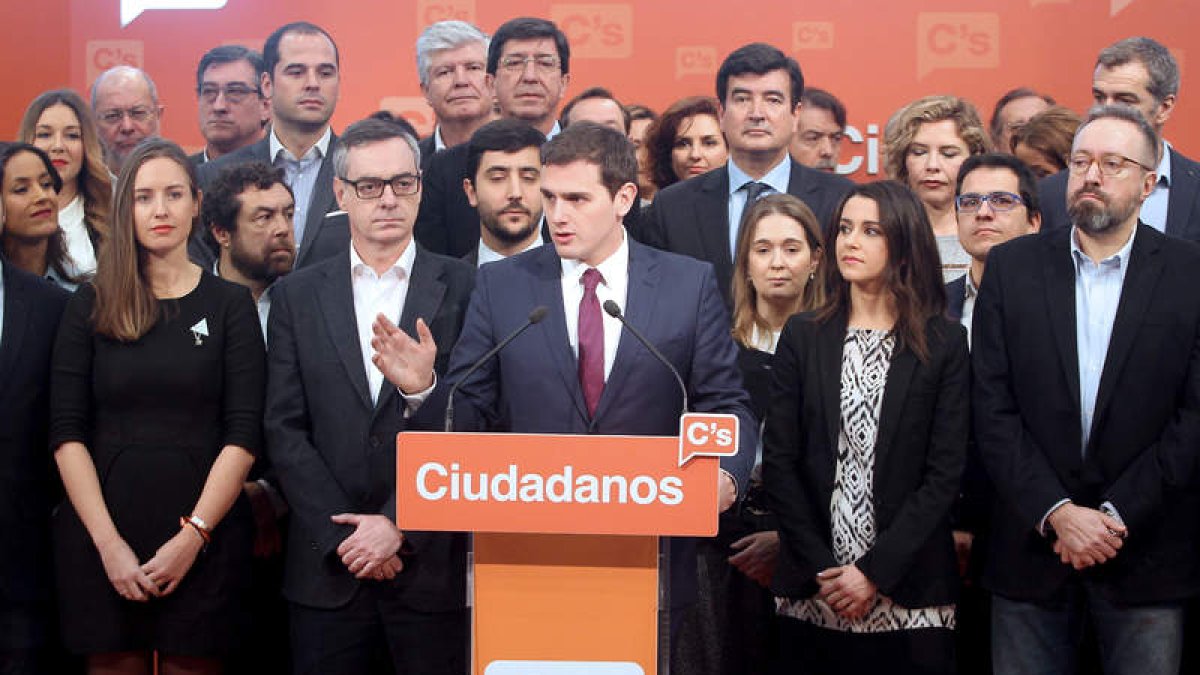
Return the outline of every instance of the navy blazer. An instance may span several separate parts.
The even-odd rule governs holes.
[[[68,295],[61,287],[20,269],[3,260],[3,325],[0,337],[0,605],[7,611],[31,612],[35,624],[48,621],[53,604],[51,588],[52,579],[49,550],[49,515],[59,493],[51,452],[47,448],[50,365],[55,336]],[[38,645],[23,642],[35,636],[9,631],[0,634],[0,649],[29,649]]]
[[[1075,294],[1075,270],[1070,251],[1070,228],[1054,230],[1037,237],[1020,237],[991,249],[973,316],[974,436],[998,498],[992,501],[991,534],[983,582],[991,590],[1016,600],[1037,601],[1053,597],[1070,579],[1090,579],[1111,602],[1135,604],[1175,601],[1200,592],[1200,567],[1195,564],[1200,546],[1200,493],[1194,488],[1200,462],[1200,295],[1194,291],[1196,270],[1200,268],[1200,247],[1138,224],[1097,394],[1088,446],[1082,447]],[[1129,528],[1129,536],[1116,558],[1079,573],[1059,561],[1050,541],[1035,530],[1047,511],[1064,497],[1093,509],[1110,500]]]
[[[909,609],[953,603],[957,595],[958,575],[951,529],[951,508],[956,499],[966,458],[969,429],[969,361],[965,329],[938,316],[926,322],[928,361],[922,362],[911,349],[899,345],[893,354],[883,394],[874,451],[873,501],[877,536],[874,546],[854,564],[878,587],[879,591]],[[833,553],[830,501],[834,490],[841,416],[841,372],[847,321],[844,314],[819,323],[809,313],[790,317],[781,335],[773,364],[772,399],[764,433],[763,474],[781,537],[780,560],[771,586],[776,595],[800,599],[817,594],[816,573],[839,564]]]
[[[630,231],[639,241],[660,249],[691,256],[711,263],[715,269],[719,290],[727,308],[732,308],[732,282],[733,264],[730,248],[730,226],[728,213],[729,191],[729,173],[727,164],[706,173],[672,185],[658,192],[638,227],[631,227]],[[814,212],[822,229],[829,232],[829,220],[836,206],[853,185],[848,179],[809,168],[792,160],[788,192],[804,201]]]
[[[1171,183],[1168,194],[1168,206],[1165,234],[1191,241],[1200,241],[1200,164],[1186,157],[1172,147],[1170,151]],[[1063,170],[1039,181],[1039,200],[1043,221],[1040,232],[1048,232],[1058,229],[1069,229],[1066,202],[1066,189],[1069,171]]]
[[[671,436],[678,435],[682,399],[677,381],[638,340],[624,330],[594,417],[588,415],[579,382],[577,360],[569,344],[563,305],[560,258],[552,245],[481,266],[461,337],[453,352],[446,383],[456,382],[483,353],[526,321],[532,308],[546,306],[548,314],[462,383],[456,398],[456,427],[465,430],[487,430],[501,425],[515,432]],[[736,363],[737,349],[729,332],[729,317],[720,302],[710,266],[684,257],[657,251],[631,240],[629,244],[629,275],[625,315],[675,366],[687,387],[691,410],[736,414],[740,424],[739,454],[721,459],[721,466],[733,475],[743,495],[755,452],[757,429]],[[685,603],[695,594],[695,556],[686,554],[690,544],[675,539],[672,575],[674,605]]]
[[[376,403],[372,404],[357,332],[348,248],[340,254],[282,279],[275,287],[269,321],[268,383],[264,424],[268,454],[292,513],[285,557],[284,595],[292,602],[332,610],[350,601],[362,582],[349,573],[336,554],[336,548],[354,529],[329,521],[336,513],[376,513],[395,518],[395,437],[402,429],[440,429],[441,415],[434,405],[424,405],[414,417],[404,418],[402,398],[385,379]],[[398,326],[414,337],[416,318],[424,318],[438,346],[436,371],[444,374],[450,347],[458,337],[475,272],[463,263],[418,249]],[[405,532],[405,568],[391,584],[403,605],[423,611],[437,611],[464,606],[464,540],[457,534]]]
[[[332,164],[332,155],[337,143],[337,134],[332,134],[328,149],[322,160],[312,191],[306,217],[303,239],[299,244],[294,266],[297,270],[336,254],[349,246],[350,236],[345,221],[326,217],[339,209],[333,190],[334,170]],[[197,167],[197,176],[202,190],[206,190],[221,170],[228,166],[255,161],[272,164],[270,153],[270,133],[264,139]],[[189,255],[193,261],[205,269],[211,269],[217,257],[216,243],[208,229],[204,227],[195,234],[189,244]]]

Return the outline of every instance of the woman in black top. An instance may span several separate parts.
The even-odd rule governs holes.
[[[217,278],[189,262],[185,248],[200,206],[193,168],[177,145],[157,138],[141,143],[127,160],[118,182],[111,238],[102,249],[97,278],[71,298],[59,331],[53,362],[51,443],[69,499],[56,513],[53,530],[64,642],[74,651],[87,654],[91,673],[151,673],[151,652],[158,651],[160,674],[217,672],[239,629],[239,599],[247,584],[254,526],[240,488],[260,446],[265,364],[262,336],[249,290]]]
[[[968,429],[968,363],[965,330],[943,317],[945,302],[936,246],[924,208],[912,193],[899,183],[884,181],[854,187],[835,211],[836,239],[828,244],[823,262],[828,300],[819,312],[791,317],[783,330],[773,364],[771,399],[764,437],[764,478],[781,537],[780,561],[771,586],[778,597],[783,662],[791,673],[953,673],[953,636],[958,576],[949,518],[965,460]]]
[[[64,184],[45,151],[25,143],[10,143],[0,147],[0,245],[9,264],[41,277],[47,278],[69,291],[75,291],[77,282],[58,220],[58,194]]]

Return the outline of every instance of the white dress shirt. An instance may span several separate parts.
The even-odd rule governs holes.
[[[357,252],[353,242],[349,251],[355,317],[360,348],[372,403],[376,403],[384,380],[383,373],[374,365],[371,359],[374,352],[370,344],[373,336],[372,324],[378,314],[382,314],[394,324],[398,325],[407,294],[416,252],[415,244],[411,239],[398,259],[381,275],[364,262]]]
[[[1156,175],[1156,181],[1154,189],[1140,207],[1140,220],[1161,232],[1165,232],[1168,214],[1169,192],[1171,188],[1171,159],[1170,154],[1171,146],[1163,139],[1162,144],[1162,154],[1159,164],[1155,169]]]
[[[96,271],[96,256],[86,225],[84,205],[82,195],[77,195],[70,203],[59,211],[58,218],[59,225],[64,234],[64,242],[71,260],[71,264],[68,270],[73,276],[90,276]]]
[[[623,327],[620,321],[603,311],[603,305],[608,300],[614,300],[624,313],[627,299],[629,251],[627,236],[622,227],[622,239],[619,248],[608,258],[595,267],[604,279],[597,287],[596,292],[601,308],[604,337],[604,374],[606,383],[611,372]],[[562,271],[561,278],[565,317],[570,347],[578,359],[578,312],[584,293],[582,277],[589,266],[577,260],[560,259]]]

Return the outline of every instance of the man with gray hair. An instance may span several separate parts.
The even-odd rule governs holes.
[[[349,125],[332,151],[335,196],[347,219],[350,239],[337,254],[288,275],[276,284],[269,321],[269,382],[264,426],[268,452],[292,512],[285,557],[284,594],[290,604],[293,663],[297,673],[348,674],[392,671],[373,660],[382,653],[398,674],[461,675],[466,673],[465,540],[460,534],[399,530],[395,521],[395,439],[398,431],[440,428],[441,412],[436,404],[420,405],[432,382],[387,382],[374,357],[372,324],[386,324],[412,345],[423,376],[443,375],[461,326],[476,272],[468,264],[425,251],[413,240],[412,229],[422,194],[415,139],[391,121],[368,119]]]
[[[1164,126],[1177,105],[1180,76],[1177,61],[1164,45],[1148,37],[1131,37],[1119,41],[1103,49],[1097,58],[1092,80],[1092,96],[1096,104],[1128,106],[1140,112],[1160,138],[1153,168],[1158,179],[1153,191],[1142,204],[1140,216],[1145,223],[1165,234],[1200,242],[1200,202],[1195,197],[1200,188],[1200,164],[1179,153],[1163,137]],[[1066,212],[1067,171],[1042,179],[1039,186],[1041,201],[1045,208],[1043,228],[1047,230],[1068,227],[1070,222]]]
[[[165,108],[159,102],[156,86],[148,75],[141,69],[126,65],[119,65],[104,71],[93,82],[91,90],[91,104],[104,150],[106,163],[113,174],[119,174],[123,162],[137,144],[146,137],[159,135],[160,120]]]
[[[1094,627],[1106,675],[1176,675],[1184,643],[1184,604],[1200,585],[1200,568],[1193,562],[1200,547],[1200,493],[1194,489],[1200,461],[1200,297],[1191,290],[1200,260],[1200,246],[1163,235],[1138,216],[1158,183],[1154,168],[1161,140],[1140,112],[1124,104],[1095,107],[1076,133],[1067,171],[1067,210],[1071,226],[1032,237],[1018,237],[991,249],[974,309],[972,357],[975,442],[993,486],[983,586],[992,592],[993,667],[996,675],[1075,673],[1083,625]]]
[[[421,90],[436,116],[438,124],[430,136],[419,143],[422,158],[421,169],[425,170],[435,152],[466,143],[477,129],[495,117],[493,109],[494,89],[486,70],[489,38],[475,26],[464,21],[448,20],[432,24],[423,31],[416,41],[417,67]]]

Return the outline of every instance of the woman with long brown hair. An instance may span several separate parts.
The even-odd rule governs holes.
[[[79,280],[75,274],[67,251],[63,233],[58,224],[58,196],[63,184],[48,155],[40,149],[26,143],[13,143],[0,146],[0,246],[9,263],[35,275],[47,278],[68,290],[74,290]]]
[[[949,518],[965,460],[968,429],[968,363],[965,330],[943,317],[945,298],[934,239],[924,207],[906,187],[888,180],[853,187],[835,212],[836,235],[822,258],[828,298],[822,310],[789,318],[781,336],[773,365],[771,400],[764,436],[764,479],[780,532],[781,551],[772,586],[778,598],[783,663],[802,662],[807,673],[954,673],[953,636],[958,575]]]
[[[33,100],[24,112],[19,131],[20,140],[38,147],[48,154],[62,181],[62,187],[58,195],[58,220],[71,261],[71,275],[88,276],[95,272],[96,264],[96,250],[108,229],[107,221],[112,202],[112,182],[105,164],[96,125],[86,104],[75,92],[65,89],[44,92]]]
[[[52,382],[51,442],[68,499],[56,512],[53,529],[63,639],[70,650],[87,655],[89,673],[152,673],[152,653],[158,651],[160,674],[219,672],[219,657],[232,648],[240,628],[240,598],[247,586],[254,525],[241,488],[260,445],[266,359],[258,319],[248,289],[216,277],[188,261],[186,242],[197,220],[200,197],[191,163],[177,145],[154,137],[143,141],[128,158],[119,177],[110,237],[101,248],[97,277],[74,295],[66,308],[55,347]]]
[[[727,160],[728,148],[719,123],[719,108],[716,100],[710,97],[688,97],[674,103],[647,129],[645,142],[647,166],[651,181],[661,190],[677,182],[688,179],[724,165]]]

